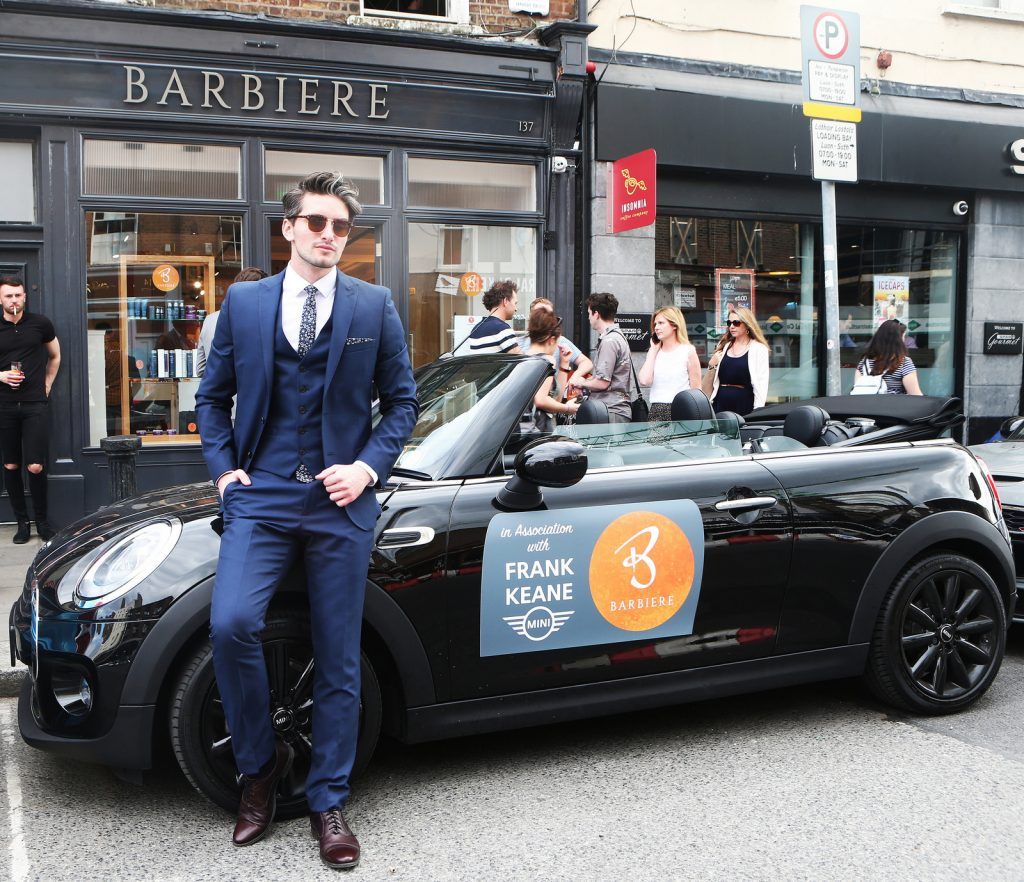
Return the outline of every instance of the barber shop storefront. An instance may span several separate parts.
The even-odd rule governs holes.
[[[127,8],[54,7],[15,0],[0,12],[0,268],[26,276],[30,307],[52,318],[62,345],[63,365],[52,396],[51,489],[55,522],[63,523],[108,501],[108,473],[101,438],[136,434],[142,442],[137,471],[140,490],[205,479],[195,414],[199,369],[194,352],[204,317],[219,308],[228,287],[241,268],[255,266],[273,274],[283,269],[290,251],[280,232],[282,194],[309,171],[337,170],[356,181],[364,208],[339,266],[342,272],[392,289],[416,367],[451,349],[485,311],[478,296],[497,278],[517,281],[521,299],[547,295],[567,317],[572,315],[574,267],[573,223],[552,223],[552,217],[574,218],[574,148],[585,64],[585,35],[562,23],[546,29],[547,44],[512,44],[451,37]],[[568,156],[566,172],[551,173],[554,156]],[[0,521],[11,519],[7,500],[1,499]]]
[[[653,146],[657,152],[657,222],[630,241],[611,242],[603,228],[592,230],[592,285],[622,285],[627,312],[648,313],[665,304],[681,308],[703,366],[724,331],[724,308],[731,302],[751,307],[770,347],[769,403],[825,394],[825,344],[820,327],[824,301],[820,183],[812,180],[809,122],[802,114],[799,73],[787,71],[710,71],[710,66],[665,60],[665,66],[620,54],[597,88],[596,175],[603,175],[608,163]],[[1001,419],[1017,412],[1022,376],[1021,357],[983,355],[983,322],[1024,320],[1024,261],[1024,168],[1013,149],[1024,150],[1020,108],[954,100],[953,95],[920,96],[907,87],[906,94],[862,95],[864,118],[858,129],[859,184],[837,184],[840,384],[848,392],[863,349],[882,319],[897,318],[908,328],[904,338],[925,394],[964,397],[968,420],[965,438],[991,434]],[[599,255],[610,251],[620,256],[614,269]],[[600,181],[594,198],[604,199]]]

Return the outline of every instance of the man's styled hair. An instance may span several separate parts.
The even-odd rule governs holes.
[[[512,298],[516,294],[518,290],[517,284],[509,279],[505,281],[497,281],[485,292],[482,298],[482,302],[485,309],[492,310],[502,303],[504,300]]]
[[[309,193],[335,196],[345,204],[349,212],[349,219],[354,220],[362,211],[362,207],[358,200],[359,191],[353,182],[339,173],[326,171],[313,173],[300,180],[296,186],[286,192],[281,199],[286,218],[291,219],[299,215],[302,210],[302,201],[305,194]]]
[[[24,280],[19,276],[12,274],[7,274],[3,275],[0,275],[0,287],[6,286],[11,287],[18,287],[25,288]]]
[[[587,299],[587,309],[597,312],[603,321],[612,321],[616,318],[619,303],[617,299],[613,294],[606,292],[590,294]]]
[[[259,267],[246,267],[239,271],[232,282],[239,282],[258,281],[266,278],[268,274]]]

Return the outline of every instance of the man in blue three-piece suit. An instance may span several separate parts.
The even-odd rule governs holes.
[[[308,176],[284,196],[283,236],[291,243],[291,258],[283,273],[263,280],[232,285],[226,295],[196,401],[204,456],[221,498],[224,526],[211,610],[214,668],[244,786],[232,842],[247,846],[265,835],[273,819],[278,782],[290,770],[294,749],[275,738],[271,722],[269,687],[260,636],[270,599],[298,554],[305,559],[315,661],[311,764],[306,786],[313,835],[319,838],[321,859],[331,868],[352,868],[359,862],[359,845],[342,816],[356,749],[360,691],[360,633],[365,582],[379,506],[373,488],[384,483],[416,421],[418,408],[404,332],[388,290],[346,276],[336,268],[361,205],[349,180],[327,172]],[[371,428],[371,393],[376,384],[381,419]],[[232,426],[232,397],[237,395],[237,412]]]

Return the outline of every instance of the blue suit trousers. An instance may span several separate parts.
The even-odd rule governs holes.
[[[361,620],[367,570],[374,531],[359,529],[328,496],[321,481],[306,484],[254,469],[251,486],[229,483],[223,503],[224,526],[211,610],[211,632],[215,673],[232,739],[236,765],[241,773],[253,775],[275,755],[268,678],[260,636],[269,604],[279,584],[299,555],[305,558],[315,664],[313,703],[311,767],[306,785],[307,801],[312,812],[343,806],[349,794],[349,779],[355,758],[359,721]]]

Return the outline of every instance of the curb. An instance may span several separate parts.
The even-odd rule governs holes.
[[[24,681],[28,673],[27,668],[19,664],[18,668],[8,668],[0,669],[0,697],[15,697],[19,695]]]

